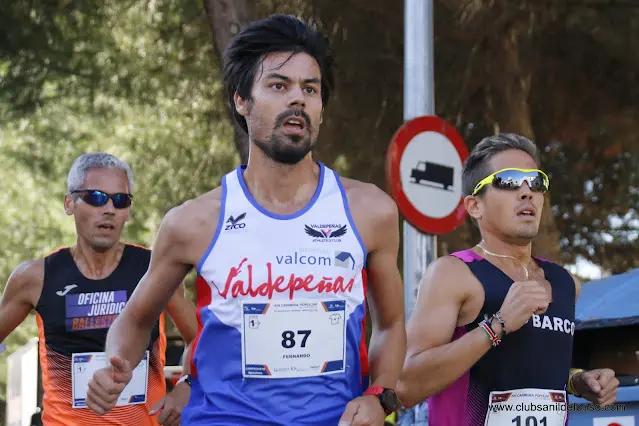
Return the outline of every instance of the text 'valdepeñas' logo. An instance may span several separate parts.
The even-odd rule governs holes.
[[[230,291],[232,297],[245,296],[257,297],[262,296],[272,299],[274,293],[288,293],[291,300],[293,300],[295,292],[322,293],[351,293],[354,285],[353,277],[346,283],[344,278],[340,276],[334,277],[328,277],[324,276],[317,278],[312,273],[301,277],[294,274],[273,276],[271,263],[267,261],[266,265],[268,278],[265,282],[255,283],[253,279],[253,265],[247,264],[243,271],[243,267],[248,259],[244,258],[237,267],[232,267],[229,272],[224,286],[221,290],[213,281],[212,283],[220,296],[226,299]]]

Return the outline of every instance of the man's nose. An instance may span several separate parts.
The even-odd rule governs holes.
[[[116,211],[115,207],[113,203],[113,200],[109,198],[106,204],[102,206],[103,211],[101,212],[104,214],[115,215]]]
[[[524,182],[520,188],[519,191],[519,196],[520,200],[527,200],[532,199],[533,195],[533,193],[527,182]]]
[[[305,108],[306,101],[302,87],[295,85],[290,89],[289,94],[288,106],[290,107]]]

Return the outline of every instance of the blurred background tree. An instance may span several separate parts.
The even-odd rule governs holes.
[[[338,57],[337,86],[326,112],[315,157],[349,177],[373,182],[386,190],[384,167],[387,144],[402,121],[403,8],[398,0],[148,0],[59,1],[17,0],[0,5],[0,178],[3,183],[0,237],[0,289],[19,261],[44,255],[59,246],[74,244],[73,220],[63,214],[62,203],[68,169],[76,156],[88,151],[106,151],[130,161],[137,178],[133,220],[126,229],[125,239],[150,246],[161,218],[172,207],[218,185],[221,176],[247,157],[247,138],[232,125],[220,78],[219,59],[227,42],[246,22],[275,12],[290,13],[315,22],[329,33]],[[639,91],[636,86],[639,61],[639,8],[631,1],[591,0],[533,0],[514,2],[503,0],[440,0],[435,2],[435,69],[437,114],[455,124],[471,149],[484,136],[499,132],[518,132],[534,139],[542,151],[543,166],[551,175],[551,188],[535,253],[569,266],[582,256],[607,272],[618,273],[639,266]],[[478,232],[468,221],[453,232],[438,238],[440,255],[478,243]],[[5,342],[10,352],[36,333],[32,317]],[[0,398],[6,378],[5,354],[0,354]],[[192,275],[187,284],[192,295]]]

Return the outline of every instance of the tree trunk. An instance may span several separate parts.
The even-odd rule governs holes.
[[[531,68],[532,64],[522,64],[520,52],[528,49],[520,45],[520,39],[516,28],[509,28],[506,33],[492,39],[490,49],[492,58],[488,61],[489,73],[492,83],[487,94],[488,111],[494,124],[495,133],[504,132],[513,132],[529,138],[534,141],[534,136],[529,105],[529,97],[532,72]],[[545,198],[544,207],[538,235],[533,242],[533,254],[554,261],[559,261],[560,257],[559,242],[559,234],[552,211],[552,206],[549,193]]]
[[[204,0],[204,6],[211,29],[213,42],[213,48],[221,68],[224,50],[231,38],[239,32],[251,19],[253,15],[253,3],[247,0]],[[229,116],[234,127],[235,137],[234,139],[236,148],[240,156],[241,163],[245,165],[248,160],[249,147],[248,136],[244,130],[236,124],[233,118],[233,105],[226,104],[228,110]]]

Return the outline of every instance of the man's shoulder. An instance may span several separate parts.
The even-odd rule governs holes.
[[[422,285],[440,294],[446,294],[462,302],[466,303],[476,301],[476,298],[481,296],[483,290],[480,282],[462,258],[448,254],[449,255],[440,256],[427,266],[422,281]],[[455,286],[450,284],[455,282]]]
[[[20,263],[12,272],[7,283],[7,287],[11,286],[15,290],[19,290],[23,294],[27,294],[30,301],[35,307],[40,296],[40,293],[44,284],[45,266],[45,257],[27,260]]]
[[[192,232],[199,232],[201,226],[209,226],[213,224],[217,224],[218,218],[222,203],[222,188],[218,187],[195,198],[186,201],[168,211],[163,220],[162,227],[171,232],[176,232],[183,235],[187,235]]]
[[[457,256],[457,253],[441,256],[434,260],[426,269],[426,273],[433,276],[442,277],[446,277],[452,275],[466,275],[471,272],[463,258]]]
[[[456,286],[451,286],[465,291],[471,288],[476,288],[479,281],[469,267],[464,257],[457,254],[459,253],[451,253],[451,254],[440,256],[427,266],[424,275],[425,278],[445,287],[450,286],[450,282],[453,281],[457,283]]]
[[[345,191],[349,196],[353,195],[354,201],[363,201],[371,199],[371,201],[386,203],[394,205],[395,203],[391,196],[374,184],[350,178],[339,176]]]
[[[28,279],[39,278],[44,276],[45,263],[45,258],[50,256],[48,254],[47,256],[39,258],[22,261],[14,270],[11,276],[16,278],[23,279]]]
[[[341,181],[350,207],[356,209],[365,209],[368,215],[371,215],[380,219],[397,216],[398,212],[396,203],[390,195],[374,184],[340,176]]]

